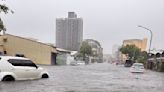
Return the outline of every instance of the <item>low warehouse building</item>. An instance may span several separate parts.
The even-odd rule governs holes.
[[[56,56],[57,54],[56,47],[52,46],[54,45],[50,45],[43,43],[39,42],[35,40],[30,39],[21,37],[8,34],[4,34],[6,35],[1,35],[0,38],[0,54],[10,55],[12,56],[19,55],[23,55],[28,58],[29,58],[34,62],[37,64],[54,65],[56,64]]]

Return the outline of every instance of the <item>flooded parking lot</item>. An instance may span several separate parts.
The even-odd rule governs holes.
[[[148,70],[143,74],[134,74],[129,72],[129,68],[126,68],[120,65],[117,66],[106,63],[103,63],[99,64],[95,64],[80,66],[41,66],[48,70],[50,74],[50,78],[48,79],[33,80],[27,81],[4,82],[0,82],[0,92],[163,92],[164,88],[164,73],[150,71]]]

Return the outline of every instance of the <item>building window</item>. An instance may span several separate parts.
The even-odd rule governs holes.
[[[4,37],[3,42],[7,42],[7,38],[5,38]]]
[[[2,51],[1,53],[0,51],[0,55],[3,55]]]
[[[4,51],[4,54],[7,54],[7,51]]]

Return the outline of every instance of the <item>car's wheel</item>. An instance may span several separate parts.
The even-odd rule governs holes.
[[[3,81],[14,81],[15,79],[10,75],[5,76],[2,80]]]
[[[42,78],[49,78],[48,74],[44,74],[43,73]]]

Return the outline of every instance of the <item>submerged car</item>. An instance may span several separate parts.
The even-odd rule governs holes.
[[[34,79],[45,78],[49,78],[49,76],[48,72],[44,69],[38,66],[29,59],[27,58],[21,57],[5,56],[0,56],[0,81],[7,81],[22,80]]]
[[[69,65],[73,66],[77,66],[77,62],[73,61],[69,63],[71,64]]]
[[[85,65],[85,62],[83,61],[77,61],[77,65]]]
[[[85,65],[85,62],[83,61],[74,61],[70,63],[70,65],[75,66],[81,65]]]
[[[135,73],[144,73],[145,69],[144,70],[144,65],[141,63],[134,63],[130,69],[130,72]]]
[[[124,66],[127,67],[131,67],[133,65],[133,61],[131,60],[126,60]]]

